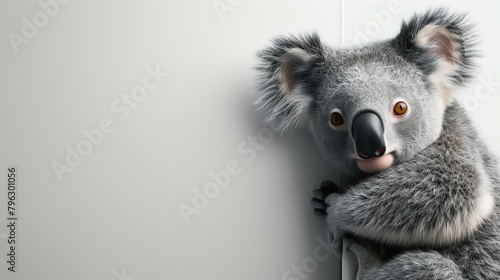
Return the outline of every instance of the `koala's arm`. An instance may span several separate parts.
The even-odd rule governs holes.
[[[474,156],[450,152],[445,145],[434,143],[411,160],[397,165],[371,177],[350,188],[346,193],[330,195],[325,201],[329,206],[327,220],[331,231],[338,230],[387,244],[405,246],[442,246],[463,240],[472,234],[490,215],[495,204],[493,187],[480,161]]]

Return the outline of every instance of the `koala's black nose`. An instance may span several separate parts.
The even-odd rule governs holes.
[[[375,112],[370,111],[366,111],[359,114],[354,118],[352,126],[352,136],[354,140],[357,153],[360,158],[367,159],[383,156],[386,150],[384,135],[384,130],[381,119]]]

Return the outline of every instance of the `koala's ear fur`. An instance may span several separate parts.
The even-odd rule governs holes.
[[[258,88],[263,94],[256,103],[266,110],[267,116],[266,121],[274,124],[282,131],[293,125],[297,125],[308,120],[310,108],[314,100],[314,91],[323,76],[323,72],[325,59],[325,48],[320,41],[318,35],[314,33],[310,35],[306,35],[299,37],[280,37],[273,40],[272,45],[258,53],[261,63],[257,68],[259,72],[258,83]]]
[[[423,71],[426,76],[427,80],[433,91],[438,93],[442,97],[445,104],[450,104],[453,99],[453,91],[458,87],[462,86],[471,79],[473,75],[474,65],[473,59],[478,55],[474,49],[474,45],[476,37],[473,32],[473,26],[468,24],[465,15],[449,13],[447,9],[436,9],[419,16],[416,15],[407,22],[403,23],[400,33],[391,43],[397,52],[406,59],[415,64]]]

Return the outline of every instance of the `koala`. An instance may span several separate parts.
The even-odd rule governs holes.
[[[500,279],[500,180],[497,161],[480,138],[466,111],[456,99],[458,92],[464,89],[474,77],[476,66],[475,33],[465,14],[451,13],[448,9],[440,8],[417,14],[402,24],[399,34],[391,39],[351,48],[334,48],[323,44],[317,34],[277,37],[271,45],[259,52],[258,89],[261,95],[257,102],[266,113],[266,121],[283,131],[302,124],[309,128],[321,152],[330,163],[344,174],[358,178],[358,182],[342,191],[330,182],[324,183],[321,189],[315,191],[312,202],[316,214],[326,213],[329,240],[336,253],[340,255],[343,237],[348,236],[357,241],[347,249],[357,254],[359,264],[358,279]],[[377,248],[397,248],[395,253],[384,259]]]

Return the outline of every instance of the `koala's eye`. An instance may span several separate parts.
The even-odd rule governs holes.
[[[403,101],[398,101],[394,106],[394,114],[398,116],[402,116],[402,115],[406,114],[406,113],[408,109],[408,105]]]
[[[344,124],[344,120],[341,114],[337,112],[333,112],[330,116],[330,124],[333,126],[339,126],[343,124]]]

